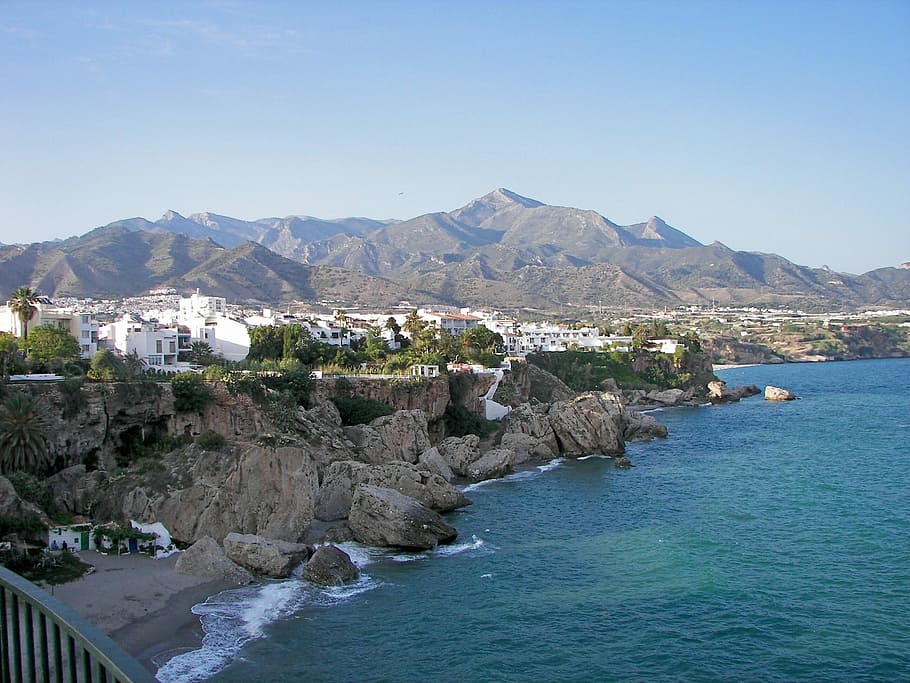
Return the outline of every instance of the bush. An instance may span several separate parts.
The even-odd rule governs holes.
[[[447,436],[461,437],[470,434],[474,434],[482,438],[487,436],[497,429],[497,424],[472,413],[459,404],[450,403],[443,416]]]
[[[51,516],[54,512],[54,503],[52,494],[49,488],[45,485],[43,481],[34,475],[23,471],[15,471],[6,476],[13,486],[18,496],[22,499],[35,505]]]
[[[204,450],[213,451],[219,451],[225,446],[225,440],[223,436],[211,429],[210,429],[197,436],[195,443]]]
[[[395,412],[395,410],[389,406],[373,399],[364,398],[357,396],[350,396],[346,397],[337,397],[331,399],[338,409],[344,426],[349,426],[368,423],[374,419]]]
[[[192,372],[177,373],[171,380],[175,401],[175,409],[180,412],[202,411],[211,399],[211,394],[200,375]]]

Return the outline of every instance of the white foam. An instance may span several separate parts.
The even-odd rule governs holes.
[[[609,459],[612,457],[607,455],[599,454],[590,455],[584,456],[577,458],[577,460],[582,461],[592,459]]]
[[[555,458],[545,464],[538,466],[534,469],[521,470],[500,478],[489,479],[467,485],[461,489],[463,493],[474,491],[482,487],[498,482],[511,482],[531,478],[537,476],[542,473],[550,471],[560,466],[565,460],[565,458]]]
[[[470,550],[477,550],[485,547],[485,541],[477,536],[473,534],[471,540],[466,542],[447,545],[439,545],[432,549],[414,553],[404,553],[398,552],[393,554],[389,554],[387,558],[399,563],[404,563],[436,557],[445,557],[457,555]]]

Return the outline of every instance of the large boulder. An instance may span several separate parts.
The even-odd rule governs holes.
[[[317,548],[303,570],[303,577],[310,582],[323,586],[340,586],[357,580],[360,575],[358,568],[352,561],[349,555],[334,545],[325,545]]]
[[[548,416],[562,453],[571,456],[578,456],[598,453],[607,454],[616,454],[624,452],[624,443],[622,433],[623,408],[620,397],[614,394],[597,392],[589,392],[569,401],[551,404]]]
[[[658,422],[653,416],[635,411],[630,411],[626,410],[624,414],[623,438],[627,441],[631,441],[636,440],[640,441],[649,440],[656,437],[661,438],[665,438],[668,433],[666,426]]]
[[[560,451],[558,442],[548,415],[549,404],[531,404],[525,403],[516,407],[503,420],[503,440],[510,434],[523,434],[529,436],[538,444],[530,449],[546,457],[547,453],[557,455]],[[503,444],[518,451],[510,442],[509,444]]]
[[[295,568],[309,557],[308,545],[264,538],[251,534],[240,534],[232,532],[225,537],[224,542],[225,553],[230,560],[256,574],[272,578],[287,578]]]
[[[520,432],[511,432],[503,435],[500,443],[501,447],[511,450],[514,454],[513,464],[517,465],[530,460],[549,460],[557,455],[546,440],[540,440],[528,434]]]
[[[667,406],[675,406],[682,402],[687,396],[685,390],[676,388],[659,391],[652,391],[647,394],[647,398],[656,404]]]
[[[233,562],[227,557],[223,548],[211,537],[205,536],[179,555],[175,567],[176,571],[185,574],[209,578],[213,580],[222,580],[238,584],[247,584],[253,580],[252,574],[244,568]]]
[[[467,474],[469,478],[475,481],[479,481],[501,477],[512,471],[514,461],[516,457],[514,452],[510,449],[501,447],[486,451],[481,457],[469,465]]]
[[[789,390],[769,385],[765,387],[764,395],[764,399],[768,401],[786,401],[795,400],[796,396]]]
[[[431,447],[427,426],[427,416],[423,410],[402,410],[389,415],[376,418],[367,425],[361,425],[345,428],[345,435],[355,445],[357,459],[370,464],[382,464],[397,461],[416,463],[420,454]]]
[[[95,505],[103,495],[102,487],[107,478],[107,474],[99,469],[87,473],[85,465],[73,465],[56,473],[47,479],[46,483],[51,490],[56,505],[69,513],[90,516]]]
[[[392,489],[368,485],[360,485],[355,491],[348,523],[356,540],[361,543],[372,546],[390,546],[419,549],[429,549],[441,544],[452,542],[457,537],[457,531],[445,522],[441,516],[415,500]]]
[[[437,474],[450,483],[455,479],[455,474],[449,465],[440,453],[438,449],[434,446],[421,454],[418,460],[418,467],[433,473]]]
[[[461,492],[439,475],[408,463],[399,462],[382,465],[369,465],[354,461],[334,462],[327,468],[318,494],[315,514],[317,518],[326,521],[334,521],[348,517],[354,492],[357,486],[363,483],[394,489],[417,500],[433,510],[445,512],[470,504]]]
[[[35,521],[47,526],[51,523],[46,514],[39,508],[33,504],[20,498],[11,482],[4,477],[0,475],[0,517]]]
[[[469,434],[463,437],[450,437],[445,439],[437,445],[437,450],[453,472],[460,476],[468,476],[470,465],[481,457],[479,446],[480,440],[477,435]]]
[[[176,540],[191,543],[206,535],[221,539],[232,531],[255,534],[294,542],[298,541],[313,519],[318,483],[317,468],[307,450],[294,446],[271,448],[250,445],[216,452],[204,452],[194,446],[170,456],[167,460],[169,471],[154,480],[145,479],[133,484],[126,478],[116,486],[130,487],[119,497],[121,508],[108,514],[115,518],[154,519],[164,523]]]
[[[737,386],[732,388],[728,387],[726,382],[722,380],[716,380],[708,383],[708,399],[713,403],[724,403],[740,401],[743,398],[761,393],[759,389],[754,385],[749,385]]]

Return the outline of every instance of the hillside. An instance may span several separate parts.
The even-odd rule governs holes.
[[[910,299],[910,268],[883,268],[859,276],[801,266],[775,254],[733,251],[718,241],[705,246],[656,216],[624,227],[593,211],[548,205],[501,188],[450,212],[431,213],[400,221],[347,218],[328,220],[302,216],[245,221],[213,213],[196,213],[187,218],[170,210],[154,223],[143,218],[124,219],[69,240],[26,245],[0,246],[0,285],[8,290],[25,283],[45,293],[60,296],[121,296],[163,286],[201,289],[240,301],[329,300],[365,306],[402,299],[463,305],[534,309],[551,312],[604,306],[644,308],[698,304],[785,306],[809,310],[870,307],[905,307]]]

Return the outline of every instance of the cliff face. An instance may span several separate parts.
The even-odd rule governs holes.
[[[209,384],[213,400],[200,412],[179,412],[175,410],[173,393],[169,383],[143,382],[119,383],[87,383],[79,385],[70,380],[60,383],[30,385],[27,389],[49,403],[52,422],[50,450],[58,469],[79,464],[111,470],[128,458],[132,449],[141,444],[150,444],[165,437],[192,436],[211,429],[228,438],[250,438],[265,430],[267,421],[246,397],[230,395],[221,384]]]
[[[311,396],[311,403],[316,404],[327,401],[332,398],[347,394],[378,401],[397,410],[424,410],[431,420],[441,418],[450,402],[449,382],[446,377],[441,377],[410,381],[405,379],[333,378],[329,377],[317,382]]]

